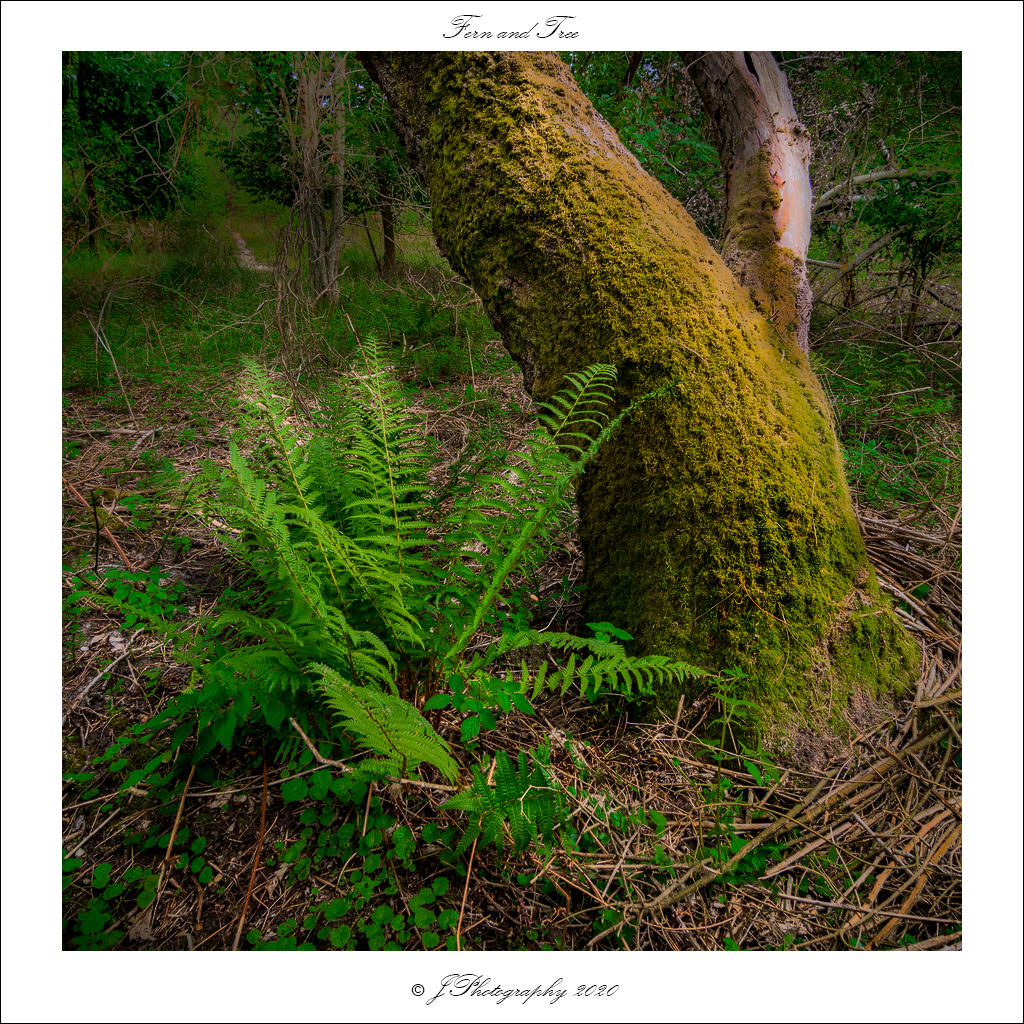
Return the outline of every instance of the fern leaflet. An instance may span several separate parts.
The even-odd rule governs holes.
[[[471,822],[455,852],[460,855],[477,838],[482,847],[493,842],[500,852],[505,841],[504,830],[507,825],[514,850],[520,852],[539,838],[550,843],[557,826],[565,823],[566,815],[563,794],[554,785],[546,770],[547,752],[543,748],[531,757],[524,751],[520,751],[515,764],[502,749],[495,754],[494,786],[488,785],[486,772],[475,765],[471,787],[440,805],[442,809],[461,810],[471,815]]]
[[[458,766],[451,755],[449,746],[431,727],[412,705],[391,694],[352,684],[327,665],[314,662],[309,668],[321,674],[321,685],[329,705],[346,718],[345,728],[356,737],[359,744],[378,752],[379,758],[363,760],[361,768],[384,774],[405,776],[423,762],[433,765],[450,781],[454,781],[458,773]]]

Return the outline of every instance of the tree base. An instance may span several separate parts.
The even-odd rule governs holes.
[[[867,574],[863,585],[849,595],[824,637],[801,653],[794,643],[784,649],[764,647],[738,668],[743,675],[726,677],[726,691],[731,698],[752,703],[731,712],[733,738],[754,747],[759,744],[774,756],[821,768],[840,745],[845,745],[890,715],[900,697],[911,693],[920,668],[921,651],[879,590],[872,572]],[[646,717],[677,716],[682,705],[705,689],[697,682],[688,691],[678,687],[659,692],[642,707]]]

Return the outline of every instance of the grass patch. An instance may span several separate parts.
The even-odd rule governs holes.
[[[953,518],[962,500],[961,389],[958,347],[940,339],[907,346],[896,336],[877,331],[865,339],[864,326],[845,317],[823,332],[815,351],[815,367],[831,399],[839,439],[844,450],[848,480],[860,501],[881,509],[913,508],[928,515],[935,512]]]

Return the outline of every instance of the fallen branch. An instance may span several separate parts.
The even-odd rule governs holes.
[[[716,858],[707,858],[695,864],[687,874],[667,886],[658,895],[632,910],[637,919],[651,911],[678,903],[687,896],[703,889],[738,866],[750,853],[775,836],[795,828],[805,828],[836,805],[845,802],[862,786],[882,779],[893,770],[903,766],[900,758],[934,745],[947,735],[947,730],[942,728],[901,751],[899,756],[888,756],[850,781],[819,798],[827,783],[837,781],[839,769],[835,769],[819,781],[807,798],[789,813],[782,815],[767,828],[749,841],[726,862],[715,864]],[[593,938],[587,945],[591,948],[602,938],[624,925],[628,916],[624,912],[622,920]],[[689,881],[699,872],[702,876],[695,881]]]
[[[102,530],[107,536],[117,550],[126,566],[130,571],[134,571],[135,568],[107,526],[103,526]],[[92,505],[81,495],[75,487],[62,476],[62,480],[65,485],[79,500],[86,508],[92,509]]]

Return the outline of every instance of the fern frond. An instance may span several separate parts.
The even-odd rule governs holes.
[[[321,685],[328,703],[346,719],[345,728],[355,736],[359,744],[375,751],[394,773],[404,776],[423,762],[433,765],[450,781],[454,781],[458,773],[458,766],[451,755],[450,748],[411,704],[393,695],[353,684],[328,665],[315,663],[308,667],[321,675]]]
[[[571,653],[561,668],[550,670],[546,663],[532,675],[526,661],[521,662],[522,679],[520,691],[534,701],[543,691],[566,693],[575,682],[584,697],[595,697],[604,689],[628,695],[651,693],[657,685],[673,681],[678,682],[707,676],[707,671],[683,661],[673,661],[662,655],[630,656],[618,642],[600,637],[583,638],[564,633],[542,633],[531,629],[507,634],[467,666],[467,675],[481,676],[488,665],[513,650],[544,646]],[[588,652],[582,661],[577,662],[577,652]]]
[[[545,532],[556,511],[563,502],[565,493],[622,417],[608,425],[607,407],[612,397],[615,367],[599,365],[568,376],[568,386],[543,407],[549,411],[543,422],[552,435],[545,440],[539,439],[530,447],[531,471],[517,476],[522,482],[518,488],[501,475],[494,478],[508,497],[509,511],[497,529],[490,522],[487,544],[499,553],[489,566],[490,582],[472,620],[465,626],[449,652],[452,657],[463,649],[477,629],[511,574],[521,563],[527,551]],[[526,499],[535,491],[541,499],[533,504]],[[462,517],[463,528],[473,520],[470,514]],[[598,436],[591,440],[591,431]]]
[[[254,552],[257,566],[271,556],[277,577],[285,586],[293,601],[306,606],[318,617],[322,617],[323,599],[314,574],[308,562],[297,555],[293,536],[286,520],[286,508],[278,501],[279,493],[251,471],[242,458],[236,444],[230,446],[230,469],[225,472],[223,482],[229,490],[222,489],[221,500],[214,509],[242,534],[238,546],[243,553]]]
[[[409,584],[376,557],[377,546],[354,542],[311,509],[285,506],[293,522],[305,528],[313,540],[293,544],[293,548],[312,547],[314,543],[328,573],[336,602],[342,609],[352,600],[361,597],[373,607],[381,623],[391,631],[399,647],[418,646],[417,636],[411,626],[414,620],[406,608],[402,593]],[[380,547],[387,548],[387,542],[382,541]]]
[[[278,618],[258,616],[241,609],[227,609],[216,618],[212,625],[212,632],[217,633],[228,627],[237,627],[241,635],[260,636],[266,638],[281,635],[288,637],[293,641],[297,641],[297,635],[290,624]]]
[[[371,335],[361,347],[366,373],[360,382],[364,394],[369,400],[367,417],[372,427],[371,431],[357,433],[357,452],[374,494],[388,509],[391,529],[400,537],[406,515],[401,506],[410,489],[410,477],[420,488],[426,467],[423,456],[423,443],[408,412],[397,379],[387,368],[383,346]]]
[[[520,750],[516,764],[512,762],[504,750],[499,750],[496,755],[493,787],[488,785],[486,772],[479,767],[473,768],[473,780],[469,788],[441,805],[441,809],[461,810],[471,815],[471,821],[456,850],[459,855],[477,838],[483,847],[492,842],[501,852],[504,842],[504,827],[508,827],[514,850],[520,852],[539,838],[550,842],[556,827],[565,821],[564,795],[554,785],[544,766],[545,755],[543,750],[532,755]]]
[[[610,365],[595,365],[581,372],[567,375],[569,386],[553,396],[548,403],[540,403],[545,412],[541,417],[541,422],[550,432],[555,443],[560,449],[581,454],[584,447],[588,447],[593,435],[588,428],[602,430],[608,421],[608,411],[614,399],[615,367]],[[579,442],[583,439],[587,440],[585,446]]]

